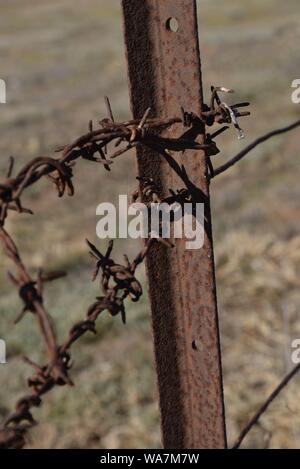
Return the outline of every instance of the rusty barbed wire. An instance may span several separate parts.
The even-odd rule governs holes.
[[[150,108],[146,110],[141,120],[131,120],[120,123],[115,122],[107,96],[105,101],[108,108],[109,118],[102,119],[99,123],[100,127],[94,131],[92,121],[89,122],[89,132],[76,139],[71,144],[58,147],[55,151],[61,153],[60,158],[53,158],[42,156],[35,158],[23,167],[16,176],[12,177],[14,166],[14,159],[10,157],[9,166],[6,177],[0,180],[0,225],[4,222],[8,210],[12,210],[25,213],[32,213],[30,209],[24,208],[21,202],[21,196],[25,188],[36,182],[43,176],[48,176],[56,187],[60,198],[67,192],[70,197],[75,193],[72,181],[74,167],[77,159],[81,158],[101,164],[109,171],[114,158],[120,156],[138,144],[161,147],[165,150],[176,151],[183,151],[187,149],[195,149],[204,150],[208,156],[218,154],[219,150],[214,140],[221,132],[227,130],[227,126],[211,135],[207,135],[207,140],[204,144],[200,144],[195,141],[199,131],[199,126],[204,125],[211,126],[215,123],[232,123],[236,126],[236,118],[251,114],[247,112],[238,112],[239,107],[248,105],[250,103],[239,103],[232,106],[224,105],[218,96],[218,92],[234,92],[222,87],[212,88],[211,107],[206,106],[199,116],[181,109],[181,117],[165,118],[166,119],[149,118]],[[157,133],[179,123],[190,129],[178,138],[161,138]],[[112,153],[109,160],[107,157],[107,146],[114,141],[116,148],[123,142],[127,142],[124,147]]]
[[[239,108],[247,107],[250,103],[240,103],[230,106],[219,99],[219,93],[232,93],[233,90],[222,87],[212,87],[210,106],[204,105],[203,110],[199,116],[181,109],[181,117],[159,119],[149,117],[150,109],[146,110],[141,120],[131,120],[117,124],[114,118],[109,100],[105,98],[109,118],[99,121],[99,128],[94,130],[92,120],[88,126],[88,132],[69,145],[61,146],[55,150],[62,154],[57,158],[40,156],[27,163],[13,178],[14,160],[11,156],[5,178],[0,180],[0,240],[6,254],[12,261],[16,270],[15,274],[8,272],[9,279],[18,290],[23,306],[14,323],[18,323],[28,311],[36,317],[41,337],[47,351],[48,363],[42,366],[25,357],[25,362],[34,368],[35,374],[27,380],[31,392],[19,399],[13,412],[8,415],[0,427],[0,448],[21,448],[25,445],[28,431],[37,423],[32,414],[33,408],[41,406],[42,396],[56,386],[73,385],[69,372],[72,366],[70,348],[86,332],[96,333],[96,320],[101,313],[106,310],[113,316],[120,315],[124,323],[126,322],[125,301],[128,297],[133,301],[138,301],[142,294],[142,287],[135,275],[137,267],[145,258],[153,243],[162,243],[169,247],[173,245],[169,240],[161,238],[148,238],[144,247],[131,263],[125,254],[123,264],[116,263],[111,257],[113,242],[109,243],[106,253],[102,254],[93,244],[87,241],[90,253],[96,262],[93,281],[100,275],[100,285],[102,293],[89,307],[83,320],[72,326],[65,343],[57,345],[52,319],[44,307],[43,292],[45,283],[61,278],[66,273],[62,272],[47,273],[40,269],[35,280],[31,277],[23,263],[15,243],[4,227],[10,209],[21,213],[33,214],[30,209],[24,207],[21,200],[24,190],[45,176],[54,184],[60,198],[66,193],[71,196],[75,193],[72,181],[74,166],[79,158],[102,164],[105,170],[109,171],[113,160],[139,144],[153,148],[163,155],[173,151],[183,152],[187,149],[204,150],[209,172],[208,177],[210,179],[223,172],[241,159],[259,144],[276,135],[292,130],[300,125],[300,120],[286,127],[271,132],[259,138],[226,163],[214,170],[210,157],[220,153],[214,139],[228,129],[228,125],[223,126],[212,134],[207,133],[204,144],[197,143],[196,139],[202,125],[210,127],[215,123],[222,124],[232,124],[237,130],[239,138],[243,138],[244,134],[236,119],[251,114],[247,112],[240,112]],[[184,203],[192,201],[190,191],[186,188],[175,191],[170,188],[170,194],[162,199],[159,195],[159,189],[152,178],[138,178],[141,187],[132,194],[132,203],[142,199],[146,203]],[[298,365],[283,380],[242,431],[234,447],[238,448],[244,438],[258,421],[262,414],[285,386],[299,370]],[[181,124],[189,129],[177,138],[166,138],[159,135],[163,131],[176,124]],[[112,142],[116,148],[125,143],[122,148],[115,151],[107,158],[108,146]]]
[[[48,363],[40,366],[25,356],[25,362],[34,368],[35,374],[28,379],[28,386],[31,392],[19,399],[13,412],[7,416],[0,426],[0,448],[22,448],[25,444],[28,431],[37,423],[32,414],[33,408],[41,406],[42,396],[57,386],[74,385],[68,373],[72,366],[70,348],[86,332],[96,333],[96,320],[101,313],[106,310],[113,316],[120,315],[124,323],[126,322],[125,301],[128,297],[135,302],[142,296],[142,287],[135,275],[138,265],[142,263],[153,243],[162,243],[168,246],[173,246],[170,242],[162,238],[148,238],[145,245],[131,263],[125,254],[123,264],[116,263],[111,257],[113,242],[109,243],[106,253],[102,254],[91,242],[87,240],[90,253],[96,262],[93,281],[100,275],[101,294],[89,307],[83,320],[73,325],[65,342],[61,346],[57,344],[52,319],[44,305],[43,292],[45,283],[61,278],[66,274],[62,272],[47,273],[40,269],[35,280],[29,273],[24,264],[14,241],[4,227],[9,211],[32,214],[30,208],[25,208],[21,200],[24,190],[45,176],[55,185],[59,198],[66,194],[74,196],[74,187],[72,182],[74,166],[79,158],[102,164],[105,170],[109,171],[113,160],[139,144],[163,149],[163,151],[183,151],[187,149],[196,149],[203,150],[208,158],[220,152],[213,139],[229,127],[224,127],[212,135],[208,135],[204,144],[197,143],[196,139],[199,133],[199,126],[227,123],[231,123],[239,129],[236,118],[250,113],[239,113],[238,108],[249,104],[241,103],[231,107],[221,102],[217,92],[232,92],[224,88],[212,88],[211,107],[206,106],[200,116],[181,110],[181,117],[167,118],[163,119],[149,118],[150,108],[146,111],[141,119],[118,123],[114,119],[109,99],[105,98],[109,118],[99,120],[99,128],[94,130],[92,120],[88,126],[88,132],[67,145],[58,147],[55,152],[62,153],[58,158],[39,156],[30,161],[14,176],[14,158],[10,157],[6,176],[0,180],[0,241],[6,254],[14,264],[15,273],[8,272],[9,279],[16,288],[23,303],[23,308],[15,320],[16,324],[28,313],[33,314],[37,321],[42,341],[46,348]],[[149,178],[142,178],[140,182],[140,192],[135,192],[133,199],[137,200],[139,196],[156,203],[161,201],[154,181]],[[176,201],[182,203],[190,199],[189,191],[185,188],[175,192],[171,189],[170,195],[162,200],[170,204]],[[189,129],[177,138],[160,137],[159,133],[176,124],[181,124]],[[108,147],[112,142],[117,149],[122,143],[126,144],[107,157]]]
[[[43,284],[61,277],[64,272],[55,272],[48,274],[39,271],[37,281],[33,280],[28,274],[20,257],[17,247],[9,235],[4,229],[0,227],[0,237],[5,249],[6,253],[13,261],[17,270],[17,276],[9,275],[14,284],[19,290],[19,294],[24,304],[19,320],[23,317],[25,312],[29,311],[37,317],[42,338],[47,350],[49,362],[45,365],[41,366],[25,357],[25,361],[34,368],[35,374],[28,379],[28,385],[32,392],[18,400],[15,409],[4,421],[0,428],[0,448],[22,448],[26,442],[26,432],[37,424],[32,414],[32,408],[40,406],[43,395],[51,390],[56,386],[74,385],[68,373],[72,366],[70,349],[74,342],[87,332],[96,333],[96,320],[101,313],[106,310],[113,316],[120,314],[124,323],[126,322],[124,301],[128,297],[137,302],[142,294],[142,286],[135,276],[135,272],[138,266],[144,259],[153,243],[161,241],[154,239],[147,239],[145,246],[131,263],[126,255],[124,265],[115,262],[111,257],[113,242],[109,242],[107,250],[104,256],[92,243],[87,240],[91,255],[96,259],[96,267],[93,277],[94,281],[98,276],[100,270],[101,272],[100,284],[103,295],[96,298],[96,301],[89,306],[85,319],[72,326],[69,332],[69,336],[63,344],[59,346],[56,341],[51,318],[45,309],[43,303]]]
[[[62,197],[66,192],[70,196],[74,195],[73,170],[78,157],[102,164],[109,172],[112,160],[139,143],[146,145],[154,143],[172,151],[182,151],[188,148],[198,148],[215,153],[215,144],[211,141],[203,146],[190,139],[190,135],[177,140],[159,137],[156,133],[180,122],[186,127],[190,127],[193,133],[195,125],[199,125],[199,118],[182,110],[182,118],[160,119],[148,118],[151,109],[147,109],[140,121],[133,120],[121,123],[115,122],[109,100],[106,96],[105,101],[109,117],[99,122],[101,128],[94,130],[91,120],[88,126],[89,132],[78,138],[71,144],[55,149],[62,154],[57,158],[42,156],[35,158],[28,163],[13,177],[14,159],[10,157],[6,177],[0,181],[0,240],[6,254],[14,264],[15,273],[8,272],[9,279],[16,288],[23,303],[22,310],[15,319],[15,323],[19,322],[27,312],[33,314],[37,321],[42,341],[46,348],[48,363],[41,366],[26,357],[25,362],[35,369],[35,374],[28,379],[28,386],[31,392],[19,399],[13,412],[6,417],[0,428],[0,448],[21,448],[25,445],[27,433],[36,423],[31,411],[42,404],[42,396],[57,386],[74,385],[68,374],[72,366],[70,348],[86,332],[96,333],[96,319],[106,309],[112,316],[121,315],[122,321],[126,323],[125,300],[128,296],[133,301],[138,301],[142,293],[142,287],[135,275],[136,268],[144,259],[153,243],[161,242],[169,246],[173,244],[161,238],[147,240],[145,246],[131,263],[125,254],[123,265],[115,263],[111,256],[113,245],[111,241],[104,255],[89,241],[87,241],[92,256],[96,261],[96,267],[93,277],[94,281],[101,271],[100,285],[102,293],[88,308],[85,319],[77,323],[70,329],[68,339],[61,345],[57,344],[52,318],[45,309],[43,295],[44,283],[64,277],[64,272],[45,273],[41,268],[38,272],[36,279],[32,278],[25,267],[15,243],[4,227],[8,212],[12,210],[22,213],[33,214],[30,209],[24,207],[21,200],[24,190],[46,175],[57,189],[58,197]],[[152,201],[159,201],[157,190],[154,186],[154,181],[147,179],[141,181],[143,196],[150,197]],[[114,141],[117,148],[125,140],[126,147],[116,151],[107,160],[107,145]],[[171,193],[171,200],[178,198],[179,194]],[[207,116],[201,116],[201,121],[206,120]],[[215,116],[220,119],[217,109]]]

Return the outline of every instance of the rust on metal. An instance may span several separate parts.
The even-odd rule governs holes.
[[[159,198],[166,197],[169,188],[182,188],[183,181],[193,198],[193,202],[205,202],[205,241],[203,249],[192,251],[185,250],[185,240],[175,240],[175,248],[171,250],[160,244],[147,257],[147,267],[152,313],[155,352],[160,402],[163,443],[165,448],[225,448],[226,443],[221,364],[212,239],[209,190],[207,174],[207,161],[203,150],[189,149],[175,156],[165,152],[162,159],[155,150],[137,146],[139,174],[140,178],[151,178],[159,188]],[[178,115],[180,108],[187,109],[199,116],[203,110],[202,90],[196,9],[196,2],[192,0],[122,0],[124,31],[130,84],[131,104],[134,119],[139,119],[150,106],[154,115],[161,118]],[[199,144],[205,144],[205,127],[200,122],[184,135],[186,139],[197,140]],[[170,138],[177,136],[182,127],[178,124],[163,132],[163,137]]]
[[[205,149],[211,153],[215,152],[215,143],[211,141],[204,145],[191,141],[163,138],[159,135],[161,131],[177,123],[183,124],[183,116],[164,119],[148,118],[150,110],[146,110],[141,119],[124,122],[115,122],[109,100],[106,96],[105,101],[108,109],[109,119],[102,119],[95,130],[91,120],[88,125],[89,132],[77,138],[70,144],[59,147],[56,152],[61,154],[56,158],[45,156],[36,157],[26,164],[14,176],[14,158],[10,157],[6,176],[0,179],[0,242],[6,255],[10,258],[15,269],[14,273],[8,272],[9,278],[18,291],[23,304],[22,309],[14,323],[18,323],[29,311],[37,320],[41,339],[47,351],[48,363],[41,366],[26,357],[26,363],[34,367],[35,373],[28,381],[29,392],[16,403],[14,411],[8,414],[0,426],[0,448],[21,448],[25,445],[28,432],[36,423],[31,410],[41,404],[43,395],[57,386],[69,385],[73,384],[69,374],[72,365],[70,351],[72,345],[87,332],[96,333],[96,321],[101,313],[106,310],[113,316],[120,315],[124,323],[126,322],[125,301],[128,297],[133,301],[138,301],[142,294],[142,287],[135,275],[138,266],[144,259],[152,245],[160,243],[169,248],[173,246],[169,240],[161,238],[150,239],[131,263],[126,255],[124,265],[115,263],[111,257],[112,241],[104,255],[92,244],[88,241],[90,253],[96,261],[96,266],[93,279],[101,272],[101,294],[88,308],[84,319],[71,327],[67,338],[63,344],[57,345],[53,320],[45,308],[43,294],[44,284],[64,276],[64,272],[45,273],[41,268],[36,279],[32,278],[23,262],[17,246],[5,228],[6,223],[11,211],[33,215],[33,211],[23,206],[23,197],[25,189],[39,181],[46,176],[54,183],[60,198],[67,192],[69,196],[74,196],[74,187],[72,181],[73,171],[80,159],[88,160],[102,165],[108,171],[115,157],[123,154],[134,145],[156,146],[163,152],[170,150],[179,151],[185,148]],[[158,201],[157,190],[152,180],[141,180],[146,196],[151,197],[153,201]],[[187,191],[171,192],[169,196],[161,202],[170,203],[174,200],[180,201],[190,196]],[[206,120],[207,116],[195,116],[185,113],[184,118],[186,127],[193,128],[193,123],[201,118]],[[107,160],[108,145],[115,147],[125,142],[123,150],[113,151]],[[216,110],[215,119],[220,111]],[[135,192],[132,199],[137,197]]]

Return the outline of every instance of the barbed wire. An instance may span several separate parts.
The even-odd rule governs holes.
[[[72,366],[70,351],[72,344],[87,332],[96,333],[96,321],[101,313],[106,310],[113,316],[120,315],[124,323],[126,322],[125,301],[128,297],[135,302],[142,296],[142,287],[136,276],[136,269],[144,260],[153,244],[162,243],[169,247],[173,245],[169,240],[161,238],[147,238],[145,245],[131,263],[125,254],[123,264],[118,264],[111,257],[114,242],[109,242],[106,252],[102,254],[91,242],[87,240],[90,253],[96,263],[93,280],[100,276],[101,294],[88,308],[84,319],[71,327],[67,338],[63,344],[57,345],[52,319],[44,305],[43,293],[45,283],[61,278],[66,274],[60,271],[47,273],[40,269],[35,279],[30,275],[22,260],[16,244],[4,227],[9,211],[32,214],[31,209],[25,208],[21,200],[24,190],[45,176],[55,185],[59,198],[66,194],[74,196],[73,171],[79,158],[102,164],[105,170],[110,171],[114,160],[138,145],[154,148],[164,156],[172,152],[183,152],[188,149],[202,150],[205,154],[209,172],[209,180],[222,170],[214,170],[210,158],[220,152],[214,139],[228,129],[228,125],[222,127],[212,134],[206,133],[205,143],[198,143],[196,139],[205,126],[211,127],[215,124],[232,124],[237,130],[239,138],[243,138],[244,134],[237,119],[249,115],[248,111],[240,112],[239,108],[247,107],[250,103],[240,103],[230,106],[219,99],[219,93],[230,93],[234,91],[223,87],[211,87],[212,93],[209,106],[204,105],[199,116],[181,108],[180,116],[161,119],[149,117],[151,110],[148,108],[140,120],[130,120],[119,123],[115,121],[109,100],[105,98],[108,117],[99,121],[99,128],[95,129],[90,120],[87,133],[74,140],[71,144],[58,147],[55,151],[61,155],[57,157],[39,156],[28,163],[13,177],[14,160],[11,156],[5,178],[0,180],[0,241],[6,254],[14,264],[15,272],[8,274],[10,280],[17,289],[24,306],[14,322],[20,321],[28,312],[36,317],[41,338],[47,353],[48,363],[40,366],[25,356],[25,362],[34,368],[35,373],[28,381],[29,393],[18,400],[14,411],[7,416],[0,427],[0,448],[21,448],[25,445],[28,431],[37,423],[32,414],[33,408],[41,406],[43,395],[57,386],[74,385],[69,373]],[[154,180],[149,178],[139,178],[140,188],[132,195],[132,200],[136,201],[140,198],[149,202],[184,203],[192,198],[188,188],[177,190],[170,189],[170,195],[161,200]],[[160,137],[161,132],[179,124],[186,128],[183,133],[176,138]],[[114,151],[108,156],[109,145],[114,145]]]
[[[146,110],[141,120],[131,120],[120,123],[115,122],[109,99],[105,98],[108,117],[99,121],[99,128],[95,129],[91,120],[88,126],[88,132],[69,144],[55,149],[61,154],[58,158],[39,156],[31,160],[14,177],[14,158],[10,156],[6,177],[0,180],[0,239],[5,253],[11,260],[15,268],[15,273],[8,272],[9,279],[16,288],[23,303],[22,309],[14,323],[18,323],[27,312],[33,314],[37,321],[41,339],[46,348],[48,363],[41,366],[26,357],[25,362],[34,368],[35,374],[28,379],[28,386],[31,392],[19,399],[13,412],[6,417],[0,428],[0,448],[21,448],[25,445],[27,432],[37,423],[32,414],[32,409],[41,405],[43,395],[51,390],[56,386],[73,385],[69,372],[72,366],[70,348],[86,332],[96,333],[96,319],[106,309],[112,316],[121,315],[122,321],[126,322],[125,306],[124,302],[127,297],[136,302],[142,294],[142,287],[135,275],[138,266],[144,259],[153,243],[161,242],[170,247],[172,243],[162,238],[149,238],[144,247],[131,263],[125,254],[123,264],[117,264],[111,257],[113,242],[109,243],[106,253],[102,254],[91,242],[87,241],[90,252],[96,263],[93,281],[101,272],[100,280],[101,294],[88,308],[85,319],[73,325],[65,342],[61,346],[57,344],[52,318],[45,308],[43,295],[45,283],[58,279],[67,274],[63,272],[46,273],[40,268],[35,279],[30,275],[23,262],[16,244],[4,227],[9,211],[32,214],[32,210],[23,206],[22,197],[24,190],[45,176],[55,185],[59,198],[66,193],[70,196],[74,196],[74,188],[72,180],[74,167],[79,158],[102,164],[105,170],[109,171],[113,160],[138,144],[161,147],[165,150],[182,151],[189,148],[200,149],[212,155],[219,151],[211,138],[204,144],[200,144],[195,141],[200,126],[231,121],[231,112],[219,103],[216,107],[215,102],[218,98],[217,91],[213,90],[212,109],[206,109],[200,116],[181,110],[181,117],[161,119],[149,118],[150,109]],[[141,197],[150,197],[152,201],[159,201],[158,192],[153,180],[143,178],[141,182]],[[161,131],[180,123],[189,129],[178,139],[164,138],[158,135]],[[114,151],[108,160],[106,147],[113,142],[116,148],[125,142],[123,148]],[[183,192],[176,194],[172,192],[169,201],[182,198]]]
[[[95,280],[101,270],[101,278],[100,283],[102,291],[102,296],[97,297],[95,302],[90,305],[87,311],[85,319],[77,323],[71,327],[68,337],[62,345],[57,344],[52,324],[52,319],[44,308],[43,291],[43,284],[48,281],[55,280],[65,274],[57,271],[46,275],[40,269],[37,280],[32,279],[27,272],[21,259],[18,251],[12,239],[4,229],[0,227],[0,238],[5,247],[6,254],[12,259],[17,270],[17,276],[9,275],[14,285],[18,288],[20,296],[24,304],[19,320],[28,311],[34,314],[38,323],[41,337],[47,351],[49,362],[45,365],[41,366],[26,357],[25,361],[34,368],[35,374],[28,379],[28,385],[32,392],[19,399],[14,410],[4,421],[0,428],[0,448],[20,448],[24,446],[26,432],[36,424],[31,409],[39,406],[42,401],[42,396],[56,386],[74,385],[68,373],[72,366],[71,361],[70,348],[81,336],[88,332],[96,333],[96,320],[101,313],[106,310],[113,316],[120,314],[124,323],[126,322],[124,301],[129,296],[133,302],[138,300],[142,294],[142,286],[135,276],[135,272],[138,266],[144,259],[153,243],[161,241],[157,239],[148,239],[144,247],[131,263],[126,255],[124,265],[117,263],[110,257],[114,242],[110,242],[104,255],[91,243],[87,241],[91,254],[96,260],[96,268],[93,278]]]

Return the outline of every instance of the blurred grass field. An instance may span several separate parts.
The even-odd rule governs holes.
[[[233,442],[239,430],[290,367],[291,340],[300,337],[300,187],[299,130],[264,144],[245,160],[212,183],[213,215],[227,419],[229,443]],[[41,2],[34,0],[0,1],[0,25],[1,77],[7,81],[8,104],[1,106],[1,171],[5,169],[10,153],[15,156],[18,167],[38,154],[50,154],[57,145],[67,143],[87,130],[88,119],[96,120],[105,116],[104,95],[109,95],[118,120],[130,116],[119,0],[90,0]],[[30,446],[36,448],[115,448],[160,447],[159,420],[151,338],[150,315],[144,271],[140,269],[145,292],[142,302],[128,305],[128,324],[124,328],[119,318],[100,317],[97,336],[86,336],[74,348],[74,389],[61,388],[46,396],[42,408],[35,412],[39,425],[32,433]],[[208,100],[210,84],[235,88],[237,100],[251,100],[252,116],[242,122],[247,137],[244,142],[238,141],[234,130],[218,139],[223,152],[216,157],[215,164],[220,163],[264,132],[296,119],[300,114],[300,106],[291,103],[291,81],[300,76],[300,20],[298,0],[255,0],[251,2],[211,0],[199,0],[199,25],[205,95]],[[119,193],[130,193],[134,187],[134,159],[128,156],[117,161],[108,177],[101,167],[88,162],[80,162],[75,170],[75,198],[59,200],[47,181],[35,186],[25,196],[26,205],[34,209],[35,217],[12,215],[7,226],[17,241],[25,261],[33,273],[39,267],[68,270],[68,277],[47,287],[45,296],[48,308],[55,320],[58,337],[62,339],[71,325],[82,317],[87,307],[98,293],[97,285],[91,283],[91,264],[84,241],[86,237],[95,242],[96,206],[102,201],[116,200]],[[5,416],[26,388],[25,382],[31,371],[20,360],[24,354],[41,361],[44,356],[33,320],[29,315],[17,326],[11,325],[21,305],[5,274],[10,265],[1,254],[0,263],[0,337],[7,341],[8,364],[0,367],[0,416]],[[245,442],[244,447],[300,448],[300,406],[297,377],[275,402]],[[126,252],[132,257],[136,251],[135,243],[117,241],[116,256]]]

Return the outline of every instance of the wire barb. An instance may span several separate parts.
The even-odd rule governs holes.
[[[87,240],[90,253],[95,262],[93,280],[99,279],[100,294],[88,308],[84,319],[72,326],[64,343],[58,345],[51,316],[45,309],[43,296],[45,283],[61,278],[66,273],[62,272],[45,273],[41,268],[38,272],[36,278],[31,277],[22,260],[16,245],[4,227],[9,211],[31,214],[31,210],[23,206],[21,199],[26,188],[37,182],[44,176],[48,177],[56,188],[59,197],[74,194],[73,171],[78,159],[99,163],[109,172],[113,160],[139,144],[153,149],[163,156],[167,161],[171,160],[170,152],[184,152],[189,149],[200,150],[205,154],[210,179],[223,172],[242,158],[260,143],[274,136],[300,126],[300,120],[285,128],[274,131],[260,138],[219,168],[214,169],[210,157],[220,153],[214,139],[229,128],[229,124],[233,124],[242,136],[237,118],[249,115],[249,112],[240,112],[238,108],[244,108],[250,104],[243,102],[230,106],[220,100],[218,93],[232,93],[233,90],[222,87],[212,87],[210,106],[204,105],[199,116],[181,109],[181,115],[170,118],[161,118],[149,117],[151,109],[147,109],[141,118],[119,123],[115,121],[109,99],[105,96],[105,101],[108,117],[99,122],[99,127],[95,129],[92,120],[88,125],[88,132],[76,139],[70,144],[58,147],[55,151],[60,154],[58,158],[39,156],[27,164],[14,176],[14,158],[10,157],[5,177],[0,180],[0,241],[6,254],[14,265],[16,271],[7,273],[10,280],[18,292],[23,304],[21,311],[14,322],[18,323],[28,311],[35,317],[47,354],[48,362],[42,366],[26,358],[25,362],[34,368],[34,375],[27,380],[30,392],[18,401],[13,412],[7,416],[0,427],[0,448],[21,448],[25,445],[27,433],[36,423],[31,411],[42,403],[42,396],[57,386],[74,385],[69,375],[72,366],[70,351],[72,344],[87,332],[96,333],[96,321],[99,315],[106,310],[112,316],[120,315],[124,324],[126,320],[125,300],[129,298],[136,303],[143,293],[141,284],[136,277],[136,269],[144,260],[154,243],[162,243],[167,246],[173,246],[169,240],[161,238],[148,238],[144,247],[131,262],[128,257],[124,255],[124,263],[117,263],[112,259],[113,241],[109,242],[105,254],[101,253],[96,246]],[[191,201],[190,188],[185,188],[175,191],[170,188],[170,194],[162,199],[159,194],[159,189],[152,178],[138,178],[141,187],[133,193],[132,200],[136,201],[140,198],[148,204],[163,202],[171,204],[175,202],[183,203]],[[243,432],[236,446],[237,447],[259,418],[262,413],[298,370],[297,368],[287,376]],[[206,134],[205,143],[198,144],[197,138],[203,125],[211,127],[214,123],[226,125],[211,134]],[[184,133],[176,138],[161,137],[161,133],[177,124],[181,124],[185,129]],[[124,146],[107,158],[108,147],[112,142],[117,148],[123,141]]]

